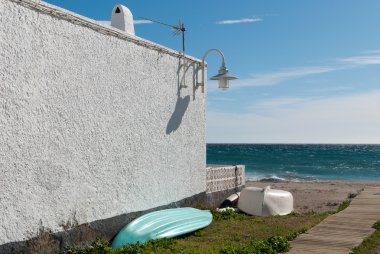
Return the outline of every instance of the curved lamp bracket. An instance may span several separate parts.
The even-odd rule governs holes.
[[[225,65],[225,59],[224,55],[220,50],[216,49],[210,49],[203,56],[201,65],[197,69],[202,68],[202,81],[197,83],[197,86],[202,86],[202,92],[204,92],[205,82],[205,59],[211,52],[215,52],[219,54],[221,56],[222,60],[222,64],[219,70],[218,74],[210,78],[212,80],[218,80],[219,82],[219,87],[223,90],[225,90],[229,88],[229,80],[237,79],[237,77],[233,76],[231,76],[228,72],[228,70]]]

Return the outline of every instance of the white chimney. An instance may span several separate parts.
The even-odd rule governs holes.
[[[115,6],[112,13],[111,26],[126,32],[127,33],[133,35],[135,35],[133,19],[133,16],[130,10],[126,7],[120,4]]]

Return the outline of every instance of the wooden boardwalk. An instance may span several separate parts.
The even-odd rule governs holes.
[[[327,254],[332,254],[349,253],[349,250],[357,246],[367,237],[375,231],[372,226],[376,221],[380,220],[380,187],[369,187],[364,190],[356,197],[352,201],[349,207],[342,211],[327,218],[319,224],[300,236],[291,243],[291,250],[287,253],[296,254],[306,254],[310,253]]]

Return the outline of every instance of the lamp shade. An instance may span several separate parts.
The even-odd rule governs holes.
[[[219,69],[219,73],[216,75],[210,78],[212,80],[218,80],[219,82],[219,88],[223,90],[225,90],[229,88],[229,80],[233,80],[238,78],[234,76],[233,76],[228,73],[228,69],[224,66],[223,66]]]

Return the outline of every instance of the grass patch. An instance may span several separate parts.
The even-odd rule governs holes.
[[[364,240],[359,246],[354,248],[351,252],[353,254],[363,254],[376,253],[380,253],[380,231],[378,230],[377,230],[369,237]]]
[[[225,210],[227,211],[219,212],[213,212],[213,219],[214,221],[229,220],[234,221],[239,220],[243,220],[247,218],[247,215],[245,214],[236,212],[232,210]]]
[[[337,212],[343,211],[345,209],[350,205],[351,201],[351,199],[346,199],[346,200],[342,202],[339,206],[337,210]]]
[[[376,253],[380,253],[380,220],[375,223],[374,222],[373,228],[377,229],[376,230],[373,234],[364,240],[359,246],[354,248],[351,252],[353,254],[359,254]]]
[[[185,238],[177,239],[177,244],[185,250],[193,251],[198,249],[205,253],[220,253],[221,250],[230,249],[239,249],[245,246],[251,245],[256,241],[265,241],[275,236],[288,238],[306,230],[317,224],[328,216],[325,214],[310,213],[306,214],[292,214],[285,216],[279,216],[259,217],[242,214],[215,214],[213,223],[208,227],[202,230],[202,237],[197,237],[196,233],[190,235]]]
[[[380,230],[380,220],[376,222],[375,222],[373,226],[374,229],[379,230]]]
[[[279,216],[259,217],[230,212],[223,213],[214,213],[214,219],[211,225],[206,228],[190,234],[173,239],[162,239],[150,241],[145,244],[128,245],[121,249],[115,250],[111,249],[108,242],[99,240],[90,246],[84,247],[75,247],[68,249],[67,254],[107,254],[142,253],[221,253],[230,254],[234,253],[238,254],[251,253],[278,253],[286,251],[289,247],[289,241],[326,218],[329,213],[321,214],[316,213],[296,214],[292,214],[285,216]]]
[[[99,239],[95,242],[89,246],[83,247],[73,247],[68,249],[66,253],[69,254],[127,254],[150,253],[178,253],[179,250],[175,244],[175,239],[161,239],[153,240],[149,241],[144,244],[138,244],[127,245],[122,248],[118,249],[112,249],[109,242],[104,240]]]

